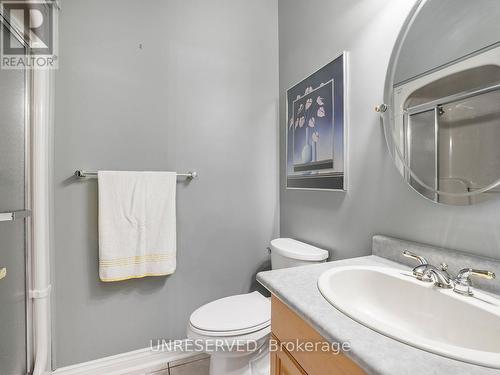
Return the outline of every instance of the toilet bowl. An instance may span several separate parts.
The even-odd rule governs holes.
[[[202,306],[192,313],[187,330],[188,338],[194,342],[195,346],[210,354],[210,375],[266,375],[270,374],[269,343],[271,328],[271,307],[270,300],[257,292],[247,294],[230,296],[214,301]],[[271,241],[271,254],[272,268],[285,268],[323,262],[328,258],[328,251],[291,239],[284,238]]]
[[[258,292],[248,294],[232,296],[212,302],[197,309],[191,316],[188,328],[188,338],[203,347],[203,351],[211,355],[210,375],[268,375],[268,344],[270,333],[270,301]]]

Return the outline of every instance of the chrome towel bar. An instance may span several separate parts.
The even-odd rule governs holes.
[[[94,171],[76,170],[74,174],[76,177],[81,178],[97,178],[98,174],[98,172]],[[190,179],[195,179],[199,177],[198,173],[194,171],[193,172],[183,173],[177,173],[178,178],[179,177],[184,177]]]
[[[32,211],[28,210],[22,210],[20,211],[16,211],[10,212],[0,213],[0,222],[9,221],[14,221],[26,218],[30,216]]]

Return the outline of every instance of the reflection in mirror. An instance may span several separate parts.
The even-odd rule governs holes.
[[[473,204],[500,195],[500,88],[500,8],[495,0],[429,0],[420,2],[401,33],[400,42],[396,45],[392,65],[389,70],[386,98],[390,110],[384,117],[384,126],[389,147],[395,159],[397,167],[410,186],[423,196],[439,203],[461,205]]]
[[[410,184],[419,192],[428,198],[435,200],[437,195],[433,192],[438,188],[437,143],[437,127],[434,110],[419,112],[407,117],[405,132],[406,132],[406,159],[412,171],[428,186],[433,189],[425,188],[408,173],[406,177]]]

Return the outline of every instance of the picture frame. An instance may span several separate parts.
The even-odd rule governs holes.
[[[286,189],[347,191],[346,157],[347,153],[347,113],[346,109],[347,97],[347,52],[343,51],[338,57],[287,90],[286,101],[286,107],[287,119],[285,137],[286,149]]]

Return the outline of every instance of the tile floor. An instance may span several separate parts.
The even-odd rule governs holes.
[[[201,355],[189,358],[190,359],[184,360],[176,361],[169,363],[169,368],[152,373],[148,375],[209,375],[209,367],[210,359],[206,354],[201,354]]]
[[[209,365],[210,361],[208,357],[204,359],[201,359],[190,363],[174,367],[169,368],[169,375],[209,375]]]

